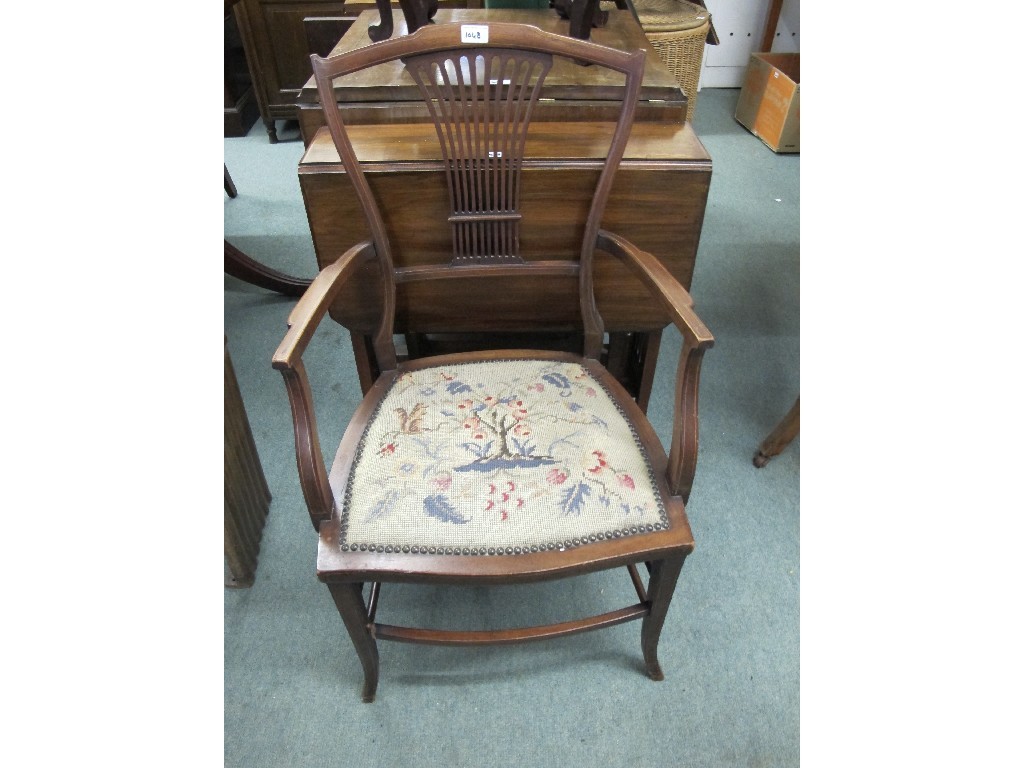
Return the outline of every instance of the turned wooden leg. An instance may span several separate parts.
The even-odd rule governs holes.
[[[379,678],[379,660],[376,642],[369,629],[369,620],[365,603],[362,598],[362,585],[351,583],[329,583],[329,587],[333,598],[355,647],[364,670],[364,684],[362,696],[364,702],[370,703],[374,700]]]
[[[657,657],[657,650],[661,632],[674,591],[676,583],[685,559],[684,555],[651,562],[651,574],[648,589],[648,598],[650,602],[650,613],[642,621],[641,639],[647,674],[652,679],[658,681],[663,680],[664,676]]]
[[[276,127],[276,121],[273,119],[263,120],[269,139],[269,143],[274,144],[278,143],[278,137]]]
[[[799,432],[799,397],[797,397],[796,402],[782,420],[761,444],[754,456],[753,461],[755,467],[762,468],[770,459],[783,451]]]

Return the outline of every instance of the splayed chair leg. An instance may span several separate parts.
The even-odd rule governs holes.
[[[651,605],[649,615],[642,621],[641,639],[647,675],[652,679],[659,681],[665,679],[657,657],[657,651],[660,635],[681,569],[685,559],[685,555],[652,562],[651,567],[651,574],[648,590],[648,596]]]
[[[366,606],[362,598],[362,585],[351,583],[329,583],[329,587],[333,598],[359,656],[364,672],[363,702],[369,703],[374,700],[379,678],[379,660],[376,642],[369,629],[369,620]]]

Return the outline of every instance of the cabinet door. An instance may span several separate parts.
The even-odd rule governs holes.
[[[338,39],[362,11],[376,9],[375,0],[239,0],[234,8],[252,75],[261,114],[273,138],[272,119],[294,118],[297,112],[295,101],[302,87],[312,75],[309,57],[312,52],[326,54],[337,40],[329,40],[336,32]],[[480,5],[480,0],[439,0],[440,7],[472,7]],[[318,17],[325,21],[317,24]]]
[[[311,17],[356,17],[345,10],[345,3],[335,0],[242,0],[251,36],[247,54],[253,54],[253,68],[259,70],[253,74],[259,82],[270,114],[281,117],[291,116],[294,111],[294,101],[301,87],[312,74],[306,30],[305,19]]]

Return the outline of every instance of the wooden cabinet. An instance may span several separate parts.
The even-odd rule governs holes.
[[[253,125],[259,115],[255,94],[235,16],[232,7],[239,0],[225,0],[225,26],[224,49],[225,80],[224,137],[238,137],[245,136]]]
[[[277,143],[275,120],[295,119],[297,115],[296,98],[312,73],[309,57],[311,52],[326,56],[361,12],[376,9],[372,0],[349,2],[342,0],[239,0],[234,9],[251,74],[260,115],[267,130],[271,143]],[[441,0],[440,7],[480,6],[479,0]]]

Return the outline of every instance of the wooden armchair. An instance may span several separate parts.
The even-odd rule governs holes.
[[[656,647],[683,561],[694,545],[684,508],[696,467],[698,379],[702,356],[714,339],[693,310],[690,296],[655,258],[598,225],[630,131],[644,64],[644,50],[627,53],[522,25],[495,23],[481,26],[439,25],[330,58],[311,57],[329,129],[368,218],[372,239],[354,245],[317,276],[294,309],[272,365],[283,373],[293,414],[300,481],[313,526],[319,533],[317,576],[328,586],[364,668],[363,701],[373,701],[378,682],[377,639],[450,645],[501,644],[562,636],[642,618],[641,645],[648,676],[662,680]],[[451,262],[395,268],[386,224],[352,146],[330,85],[335,78],[399,58],[417,82],[434,119],[448,172],[453,250]],[[608,129],[607,161],[600,165],[590,209],[579,231],[578,257],[567,261],[522,253],[518,197],[531,113],[552,60],[557,56],[618,72],[622,105],[619,120]],[[512,330],[530,311],[530,285],[549,280],[567,280],[578,299],[582,353],[518,350],[471,352],[400,362],[393,342],[394,312],[408,286],[435,286],[439,303],[451,281],[496,281],[521,295],[521,312],[507,318]],[[562,578],[614,567],[627,567],[637,593],[637,603],[592,617],[527,628],[469,631],[396,627],[374,620],[382,582],[467,584],[520,583]],[[591,288],[595,248],[622,260],[648,285],[681,332],[684,342],[678,369],[672,442],[668,456],[639,407],[598,361],[605,335]],[[362,269],[380,269],[383,311],[373,345],[382,372],[352,417],[329,473],[321,455],[311,391],[301,356],[347,278]],[[642,562],[650,572],[647,585],[635,567]],[[479,43],[466,44],[464,31]]]

